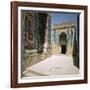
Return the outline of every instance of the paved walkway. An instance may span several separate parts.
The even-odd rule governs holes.
[[[57,55],[53,55],[50,57],[46,59],[45,60],[38,63],[32,66],[28,67],[24,73],[25,76],[38,76],[53,75],[66,75],[79,74],[79,69],[75,66],[73,65],[73,61],[72,57],[64,55],[65,54],[59,54]]]

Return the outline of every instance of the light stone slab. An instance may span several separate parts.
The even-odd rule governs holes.
[[[41,76],[56,75],[70,75],[79,74],[79,69],[75,66],[73,64],[73,58],[70,56],[68,56],[63,54],[59,54],[57,55],[53,55],[50,57],[46,59],[45,60],[38,63],[27,68],[26,69],[24,73],[25,76]]]

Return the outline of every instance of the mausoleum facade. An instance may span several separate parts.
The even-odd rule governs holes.
[[[66,23],[58,24],[54,25],[53,29],[52,30],[52,54],[63,54],[72,55],[73,51],[74,38],[75,32],[75,28],[76,28],[74,23],[72,22],[64,22]]]

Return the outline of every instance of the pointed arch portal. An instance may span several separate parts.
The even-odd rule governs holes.
[[[60,33],[59,38],[59,43],[61,47],[61,52],[62,54],[66,54],[67,48],[67,37],[66,39],[67,36],[65,32],[61,32],[63,33]]]

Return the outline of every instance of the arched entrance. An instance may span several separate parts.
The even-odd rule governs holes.
[[[65,32],[62,32],[59,36],[59,43],[61,47],[61,52],[62,54],[66,54],[67,48],[67,41]]]

